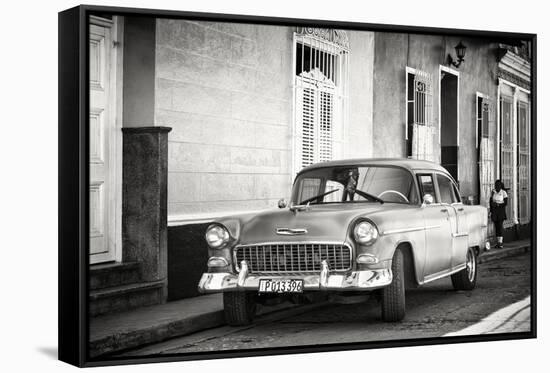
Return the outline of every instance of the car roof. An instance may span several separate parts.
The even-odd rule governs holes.
[[[359,158],[355,159],[347,159],[330,161],[313,164],[302,169],[299,174],[304,172],[321,168],[330,167],[361,166],[395,166],[405,168],[411,171],[439,171],[449,175],[449,173],[445,168],[438,164],[430,161],[404,158],[403,158]]]

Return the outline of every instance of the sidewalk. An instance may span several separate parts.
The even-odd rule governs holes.
[[[139,308],[135,310],[92,318],[90,322],[90,356],[93,357],[108,354],[163,341],[172,338],[187,335],[196,332],[225,325],[223,310],[223,300],[221,292],[152,306]],[[257,315],[264,315],[300,307],[289,302],[284,302],[279,304],[266,306],[258,305]]]
[[[160,305],[139,308],[135,310],[92,318],[90,322],[90,356],[94,357],[117,352],[149,344],[156,343],[172,338],[189,334],[199,331],[224,325],[222,294],[211,294],[202,296],[175,301]],[[503,249],[492,249],[481,254],[479,258],[479,263],[484,263],[515,255],[519,255],[530,250],[531,240],[522,240],[505,244]],[[297,307],[299,306],[286,302],[275,306],[260,306],[258,310],[259,315]]]
[[[216,327],[224,324],[223,315],[223,304],[221,294],[208,295],[171,302],[160,305],[139,308],[135,310],[92,318],[90,322],[90,356],[94,357],[165,340],[177,336],[189,334],[197,331]]]
[[[527,239],[523,240],[514,241],[509,243],[504,243],[504,247],[501,249],[492,248],[488,251],[483,252],[478,259],[478,263],[484,263],[496,260],[507,257],[521,254],[530,251],[531,245],[531,239]]]

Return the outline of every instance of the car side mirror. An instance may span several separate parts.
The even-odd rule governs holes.
[[[282,209],[283,208],[287,207],[287,201],[283,198],[281,198],[278,202],[278,207]]]
[[[423,196],[423,204],[425,205],[429,205],[434,203],[434,200],[432,195],[428,193]]]

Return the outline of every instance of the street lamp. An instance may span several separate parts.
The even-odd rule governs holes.
[[[450,54],[448,54],[447,59],[447,63],[448,65],[452,65],[457,68],[460,66],[460,65],[464,60],[466,50],[466,46],[462,44],[461,40],[455,47],[456,54],[457,58],[457,61],[455,62]]]

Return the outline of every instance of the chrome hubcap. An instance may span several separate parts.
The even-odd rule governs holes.
[[[468,252],[468,254],[466,266],[468,277],[469,282],[473,282],[475,277],[476,265],[475,256],[472,251],[471,248]]]

